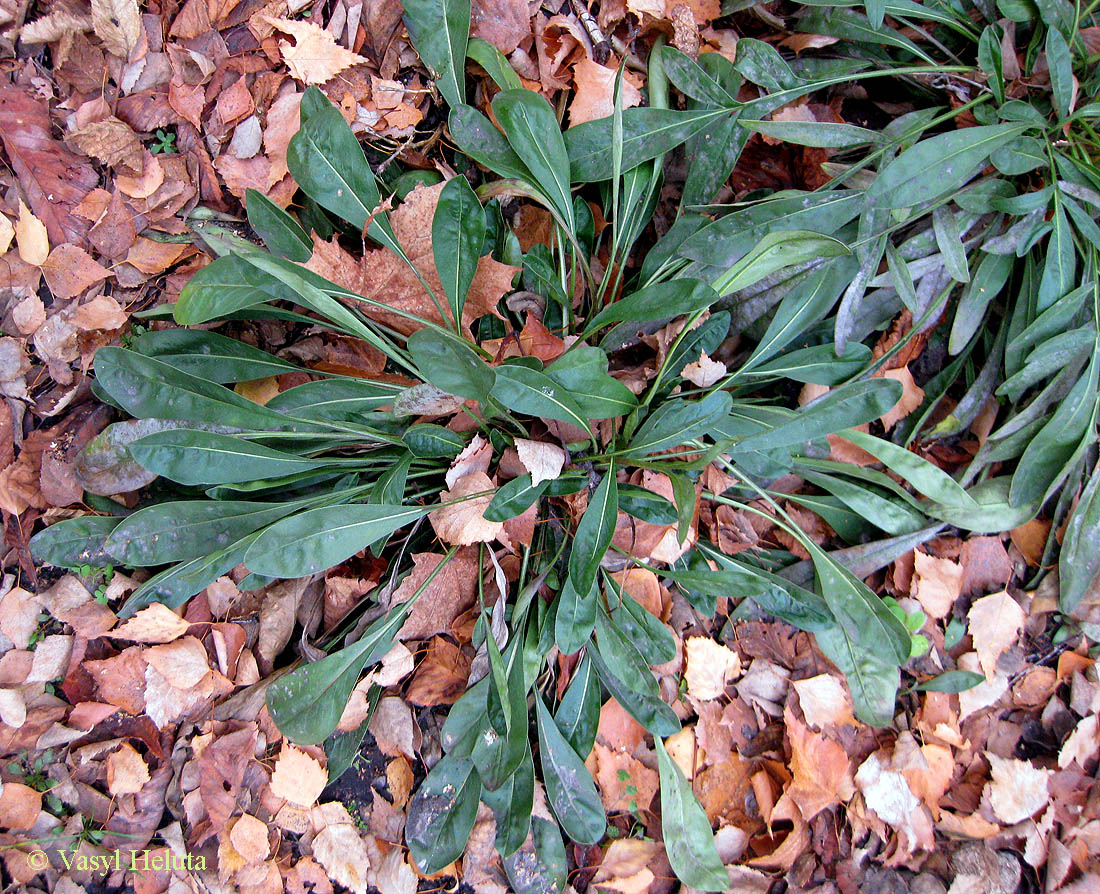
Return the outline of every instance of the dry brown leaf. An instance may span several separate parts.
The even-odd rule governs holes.
[[[880,418],[885,430],[889,431],[895,423],[906,417],[920,406],[924,398],[924,391],[915,382],[907,366],[896,369],[885,370],[883,376],[900,382],[903,387],[903,392],[896,405]]]
[[[445,478],[447,487],[451,488],[461,478],[472,472],[488,473],[493,454],[492,445],[478,433],[463,450],[455,457],[447,471]]]
[[[459,550],[434,578],[414,605],[409,617],[398,634],[399,640],[426,639],[436,634],[449,633],[452,622],[474,603],[478,574],[478,554],[476,549],[466,548]],[[439,553],[419,553],[412,556],[414,568],[393,594],[392,605],[409,600],[444,558]]]
[[[31,636],[38,627],[38,615],[41,610],[41,602],[37,596],[20,587],[14,587],[0,598],[0,632],[10,640],[16,649],[27,649]]]
[[[658,789],[658,774],[654,769],[647,767],[628,753],[613,749],[597,741],[589,760],[589,764],[595,763],[594,776],[599,786],[601,799],[607,813],[635,813],[647,811],[652,800]]]
[[[20,199],[19,204],[19,215],[14,227],[19,256],[24,262],[33,266],[41,266],[46,260],[49,254],[49,240],[46,227],[30,210]]]
[[[528,0],[473,0],[471,10],[471,36],[480,38],[489,42],[507,56],[513,52],[532,32]]]
[[[331,33],[314,23],[261,15],[261,20],[294,38],[294,45],[284,39],[279,41],[280,50],[292,77],[305,84],[324,84],[346,68],[369,61],[364,58],[337,44]]]
[[[1001,757],[987,751],[986,756],[992,767],[991,781],[987,785],[985,792],[996,818],[1006,824],[1015,824],[1031,817],[1047,806],[1050,799],[1048,784],[1052,771],[1037,767],[1027,761]]]
[[[144,657],[149,666],[154,668],[177,688],[184,689],[196,686],[203,680],[210,671],[208,655],[201,642],[193,636],[186,636],[171,643],[154,646],[144,651]]]
[[[536,485],[543,481],[555,480],[561,473],[567,458],[565,451],[559,446],[545,442],[539,442],[518,438],[515,441],[515,447],[520,461],[531,475],[532,485]]]
[[[36,295],[29,295],[16,304],[12,311],[12,318],[16,327],[22,335],[33,335],[46,321],[45,308],[41,298]]]
[[[91,30],[92,24],[90,16],[62,9],[58,9],[23,26],[20,30],[20,39],[25,43],[44,43],[71,38],[73,35]]]
[[[452,704],[466,691],[472,659],[457,646],[440,636],[432,637],[427,651],[405,693],[406,700],[415,705],[427,707],[445,704]]]
[[[601,889],[606,888],[626,894],[633,894],[647,891],[654,877],[648,867],[659,852],[660,845],[654,841],[630,838],[613,840],[605,853],[592,883]],[[642,885],[648,873],[648,883]]]
[[[864,798],[867,807],[875,813],[881,821],[895,828],[904,839],[903,853],[911,853],[917,849],[930,850],[934,847],[932,822],[929,813],[913,793],[905,776],[902,772],[888,768],[878,751],[869,756],[856,773],[855,781]]]
[[[65,243],[54,248],[42,265],[42,272],[53,293],[58,297],[70,299],[78,296],[94,284],[111,276],[111,271],[102,266],[80,247],[70,243]],[[99,296],[76,310],[72,318],[77,327],[86,330],[100,329],[105,330],[116,329],[126,324],[127,318],[115,299],[105,296]]]
[[[792,780],[786,792],[798,807],[807,822],[823,810],[850,799],[854,791],[850,762],[844,749],[840,744],[812,731],[798,720],[788,707],[785,718],[792,753],[790,765]]]
[[[693,698],[703,701],[719,698],[725,693],[726,685],[740,674],[742,669],[739,656],[723,644],[718,643],[707,637],[696,636],[688,638],[685,645],[686,655],[685,678],[687,682],[687,694]]]
[[[255,816],[246,813],[237,819],[229,833],[229,839],[237,853],[242,857],[246,864],[257,863],[262,861],[268,856],[269,848],[267,825]]]
[[[270,784],[272,794],[300,807],[306,808],[311,806],[317,801],[328,782],[328,773],[314,757],[291,745],[286,745],[276,761]]]
[[[38,643],[34,650],[31,668],[24,681],[26,683],[44,683],[56,680],[65,676],[73,650],[73,635],[49,635]]]
[[[1013,529],[1010,533],[1012,542],[1024,557],[1029,565],[1036,567],[1041,565],[1043,556],[1051,525],[1050,520],[1038,519],[1033,519]]]
[[[699,360],[684,367],[681,376],[701,388],[706,388],[716,383],[726,375],[727,369],[725,364],[711,359],[706,352],[702,352]]]
[[[854,725],[853,706],[849,695],[839,678],[831,674],[822,674],[812,677],[791,682],[799,696],[799,704],[809,726],[821,729],[829,725],[850,724]]]
[[[1094,713],[1080,720],[1075,728],[1063,744],[1058,754],[1058,766],[1063,769],[1069,766],[1072,762],[1076,762],[1079,767],[1084,768],[1086,764],[1097,752],[1100,747],[1100,718]]]
[[[392,757],[404,756],[415,760],[416,741],[417,731],[409,704],[399,697],[385,697],[380,700],[368,728],[376,740],[379,749],[382,753]]]
[[[122,59],[128,59],[131,52],[137,45],[141,37],[142,31],[141,17],[137,0],[91,0],[91,9],[92,25],[96,34],[101,40],[105,49]]]
[[[916,549],[914,553],[914,572],[911,583],[911,593],[920,603],[925,612],[933,618],[939,619],[947,616],[961,593],[961,584],[964,572],[961,565],[949,559],[935,557]]]
[[[614,87],[616,76],[615,64],[600,65],[586,55],[574,66],[574,94],[569,108],[570,126],[612,115],[614,110]],[[641,92],[624,73],[621,84],[622,107],[626,108],[638,105],[641,99]]]
[[[187,631],[190,624],[173,611],[160,603],[154,603],[138,612],[124,623],[110,632],[109,637],[147,643],[168,643],[184,635]]]
[[[41,811],[41,794],[32,787],[13,781],[5,782],[0,790],[0,826],[13,830],[27,830],[33,827]]]
[[[150,779],[148,767],[141,755],[129,743],[124,743],[121,747],[109,755],[106,762],[108,791],[115,796],[138,793]]]
[[[70,133],[67,139],[84,153],[101,161],[110,167],[120,167],[125,174],[140,175],[145,168],[145,149],[135,131],[127,124],[116,116],[112,115],[104,119],[87,125]]]
[[[453,505],[443,506],[429,514],[429,520],[438,537],[445,543],[456,545],[468,545],[481,542],[490,542],[503,531],[503,523],[489,521],[483,516],[496,490],[492,482],[484,472],[471,472],[456,481],[452,489],[440,494],[440,501],[454,500],[487,491],[482,495]]]
[[[1026,619],[1023,608],[1005,591],[977,599],[968,613],[969,629],[981,667],[988,680],[992,680],[995,673],[998,658],[1015,643]]]

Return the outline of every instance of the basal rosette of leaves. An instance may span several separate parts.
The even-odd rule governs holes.
[[[1013,6],[1032,61],[1046,59],[1050,88],[1019,97],[999,55],[1005,33],[954,11],[897,0],[872,8],[804,6],[799,28],[842,41],[792,67],[770,44],[743,38],[735,61],[658,46],[649,54],[648,105],[562,131],[550,104],[522,86],[503,56],[468,36],[469,4],[404,0],[408,27],[449,106],[449,134],[478,187],[459,175],[440,188],[430,231],[436,285],[410,257],[391,221],[394,182],[381,183],[341,114],[316,87],[306,92],[287,163],[305,198],[297,217],[251,192],[247,218],[265,246],[237,245],[197,273],[170,310],[179,325],[270,319],[359,339],[386,359],[376,379],[321,373],[210,330],[151,331],[95,356],[96,394],[128,415],[88,446],[85,477],[114,493],[120,479],[159,484],[132,514],[85,516],[48,527],[31,544],[40,558],[63,567],[100,561],[155,571],[122,608],[124,616],[155,601],[175,608],[242,563],[242,590],[323,572],[366,550],[386,561],[390,575],[329,642],[328,654],[271,683],[267,703],[279,729],[294,742],[325,745],[333,778],[350,763],[367,729],[336,733],[342,711],[364,671],[388,652],[415,602],[461,547],[479,544],[481,574],[494,577],[489,545],[508,520],[535,513],[518,581],[494,601],[483,586],[475,641],[487,670],[452,707],[441,734],[444,753],[414,796],[405,832],[420,870],[434,873],[461,855],[481,801],[493,810],[503,863],[518,890],[561,890],[567,871],[562,836],[589,845],[604,839],[607,818],[585,764],[606,692],[656,738],[666,847],[675,873],[694,889],[723,890],[727,884],[706,817],[661,740],[680,729],[649,668],[676,658],[676,639],[608,573],[643,563],[705,615],[728,596],[741,616],[765,612],[808,632],[847,678],[860,720],[891,724],[903,665],[927,646],[915,635],[923,620],[875,594],[862,579],[948,526],[995,533],[1026,521],[1053,501],[1054,529],[1068,517],[1061,564],[1063,609],[1071,611],[1096,571],[1097,472],[1069,511],[1093,460],[1097,402],[1097,258],[1100,175],[1095,166],[1096,75],[1072,19]],[[836,151],[826,188],[765,196],[733,206],[710,205],[752,133]],[[317,251],[311,232],[357,246],[363,236],[405,263],[426,295],[412,310],[335,283],[307,266]],[[885,79],[934,98],[878,132],[844,123],[791,120],[773,112],[836,84]],[[767,516],[810,555],[763,549],[728,555],[690,536],[701,500]],[[467,302],[481,262],[515,265],[517,304],[561,343],[551,360],[500,348],[525,321],[508,301],[472,319]],[[899,402],[902,385],[878,372],[915,337],[926,335],[946,359],[916,412],[878,437],[865,431]],[[966,470],[954,479],[908,446],[962,433],[993,398],[997,423]],[[680,217],[641,259],[632,255],[658,204],[665,156],[685,145],[688,164]],[[823,549],[784,512],[772,484],[792,472],[818,492],[781,495],[825,518],[843,547]],[[500,208],[514,197],[549,210],[555,236],[523,253]],[[450,550],[409,602],[387,604],[413,549],[437,536]],[[669,529],[667,561],[632,555],[612,542],[621,517]],[[626,355],[675,318],[684,321],[657,359],[655,373],[634,390],[623,383]],[[464,100],[467,54],[498,83],[490,118]],[[232,385],[293,371],[309,378],[259,404],[236,393]],[[827,436],[841,434],[876,460],[865,467],[830,460]],[[880,357],[867,346],[904,309],[914,325]],[[883,19],[937,26],[933,56]],[[935,91],[965,73],[975,98],[949,109]],[[520,446],[552,457],[515,476],[501,462]],[[559,827],[531,814],[537,775]],[[554,654],[578,655],[570,680],[559,689]],[[728,362],[704,364],[734,334],[745,344]],[[827,387],[823,396],[795,409],[793,394],[804,384]],[[959,673],[946,675],[941,688],[968,684]],[[597,229],[593,204],[609,223]]]

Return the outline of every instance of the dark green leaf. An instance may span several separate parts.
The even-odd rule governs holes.
[[[261,445],[240,437],[196,430],[177,429],[154,433],[131,443],[129,449],[134,459],[147,469],[178,483],[188,485],[216,485],[248,480],[277,478],[325,466],[325,460],[312,460]]]
[[[495,377],[493,370],[483,361],[466,341],[435,329],[423,328],[413,333],[409,338],[407,344],[409,352],[425,380],[446,392],[468,399],[484,401],[494,385]]]
[[[678,513],[674,504],[664,497],[640,486],[628,484],[619,484],[619,509],[634,517],[646,522],[658,525],[674,525],[678,519]]]
[[[644,288],[606,306],[585,325],[585,333],[595,332],[610,324],[625,321],[649,322],[662,320],[683,314],[688,314],[708,308],[718,300],[718,294],[707,284],[691,278],[680,278],[672,281],[659,283]]]
[[[606,820],[602,804],[591,775],[576,752],[564,737],[536,691],[535,701],[542,775],[550,808],[566,833],[571,839],[584,844],[595,844],[603,838],[606,827]]]
[[[618,508],[618,488],[615,476],[615,468],[612,464],[605,473],[600,483],[591,495],[572,542],[568,565],[570,583],[577,594],[588,594],[593,591],[599,566],[614,534]]]
[[[481,799],[493,812],[496,825],[495,847],[504,858],[515,852],[527,839],[531,824],[535,779],[533,761],[525,727],[524,742],[524,755],[519,767],[496,791],[482,790]]]
[[[670,81],[683,93],[700,102],[720,107],[735,108],[741,106],[735,95],[731,95],[718,80],[688,56],[676,49],[667,46],[662,49],[662,63]]]
[[[822,148],[846,148],[875,143],[881,139],[878,133],[861,127],[842,123],[811,121],[769,121],[740,118],[739,124],[749,130],[791,144]]]
[[[571,578],[567,578],[561,589],[556,608],[554,624],[554,640],[562,654],[574,654],[588,641],[594,627],[597,611],[598,590],[594,585],[582,593],[576,590]]]
[[[1100,466],[1096,466],[1093,471],[1067,524],[1059,560],[1059,606],[1063,612],[1069,613],[1075,609],[1100,571]]]
[[[587,759],[595,741],[602,701],[602,695],[598,679],[593,669],[591,659],[586,655],[577,667],[555,714],[555,723],[577,754]]]
[[[518,89],[522,88],[522,81],[506,58],[496,46],[480,38],[472,37],[468,41],[466,50],[468,58],[480,65],[490,76],[501,90]]]
[[[488,521],[502,522],[520,515],[536,501],[547,488],[549,481],[545,480],[533,486],[530,474],[524,474],[508,482],[499,488],[483,514]]]
[[[649,732],[656,736],[669,736],[680,730],[680,723],[674,711],[661,698],[654,698],[636,691],[613,672],[604,657],[590,648],[589,655],[601,681],[618,704]]]
[[[444,427],[433,423],[419,423],[409,427],[401,437],[413,455],[420,458],[455,457],[466,447],[466,440],[462,435]]]
[[[303,263],[309,260],[313,252],[313,244],[307,233],[293,217],[262,193],[249,187],[246,191],[246,205],[249,224],[263,239],[268,248],[273,252],[292,261]]]
[[[986,681],[983,674],[962,670],[949,670],[912,688],[917,691],[930,692],[957,693],[971,689]]]
[[[589,423],[578,403],[570,392],[545,374],[532,369],[516,365],[503,365],[496,368],[496,379],[491,396],[506,408],[523,414],[566,422],[588,432]]]
[[[420,872],[430,874],[437,873],[463,854],[475,822],[481,789],[472,761],[448,754],[438,762],[410,800],[405,830],[406,842]]]
[[[531,837],[522,847],[502,860],[503,867],[515,894],[558,894],[565,889],[568,878],[568,864],[560,832],[554,823],[542,817],[531,817]]]
[[[248,381],[295,371],[302,371],[300,367],[232,338],[200,330],[170,329],[146,332],[132,339],[129,347],[141,354],[154,357],[186,373],[218,383]]]
[[[468,156],[501,176],[521,180],[537,186],[532,175],[501,133],[479,110],[467,105],[452,106],[449,116],[449,130],[458,147]]]
[[[899,675],[896,665],[883,661],[863,645],[863,637],[854,641],[841,627],[837,626],[828,630],[817,632],[814,636],[818,646],[829,660],[844,674],[852,696],[855,717],[872,726],[885,727],[892,725]]]
[[[105,564],[112,558],[105,552],[105,540],[122,519],[116,516],[99,516],[90,515],[56,522],[33,536],[29,542],[32,556],[39,562],[67,568],[88,564],[96,568]]]
[[[598,347],[583,345],[570,350],[545,369],[546,375],[570,392],[586,419],[602,419],[626,416],[637,407],[637,399],[629,388],[608,374],[608,358],[605,352]]]
[[[461,323],[464,304],[476,271],[485,237],[485,214],[480,202],[465,177],[457,176],[448,181],[440,192],[432,224],[432,246],[434,262],[456,325]]]
[[[242,309],[274,300],[295,301],[294,292],[274,277],[248,263],[238,255],[234,254],[218,258],[194,274],[181,290],[179,299],[174,306],[173,313],[176,322],[185,325],[197,324],[229,315]]]
[[[471,19],[471,0],[403,0],[404,21],[418,54],[435,76],[435,84],[449,105],[453,107],[465,102],[465,62]]]

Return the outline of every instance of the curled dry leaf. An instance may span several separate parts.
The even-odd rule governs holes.
[[[685,677],[687,681],[687,694],[693,698],[703,701],[719,698],[724,694],[728,682],[740,675],[742,669],[739,656],[727,647],[704,636],[689,637],[685,643],[686,653]]]
[[[459,503],[443,506],[429,514],[429,520],[438,537],[447,544],[466,545],[481,542],[489,542],[498,536],[504,528],[503,523],[486,521],[483,513],[491,501],[495,487],[486,474],[478,471],[470,473],[457,480],[451,490],[442,492],[439,498],[443,501],[453,500],[484,492],[488,492]]]
[[[885,823],[895,828],[904,838],[903,852],[910,853],[917,849],[931,850],[933,846],[933,830],[930,816],[913,793],[906,778],[902,772],[892,769],[884,762],[880,752],[874,752],[860,767],[855,776],[855,781],[868,807]]]
[[[902,383],[903,389],[902,394],[896,405],[881,417],[881,421],[885,430],[889,431],[895,423],[906,417],[922,404],[924,397],[924,391],[916,383],[907,366],[896,369],[886,370],[882,375]]]
[[[799,696],[799,704],[809,726],[821,729],[828,725],[854,724],[853,707],[850,696],[838,677],[830,674],[822,674],[812,677],[791,682]]]
[[[699,361],[687,365],[681,374],[684,378],[701,388],[709,387],[723,378],[727,371],[725,364],[711,359],[706,352],[702,352]]]
[[[173,611],[160,603],[153,603],[138,612],[124,623],[110,632],[109,637],[147,643],[167,643],[177,639],[187,632],[190,624]]]
[[[328,782],[328,773],[314,757],[291,745],[286,745],[276,761],[270,784],[272,794],[302,808],[313,806]]]
[[[283,58],[293,78],[305,84],[324,84],[344,69],[368,61],[362,57],[337,44],[331,33],[314,23],[261,15],[261,20],[294,38],[294,44],[282,39],[279,43]]]
[[[789,707],[785,713],[786,727],[791,746],[791,764],[792,780],[786,792],[798,807],[804,819],[808,821],[825,809],[850,799],[854,791],[850,761],[844,749],[839,743],[811,731],[795,717]]]
[[[911,584],[911,592],[928,615],[937,619],[947,616],[961,592],[963,569],[961,565],[949,559],[935,557],[918,550],[914,554],[914,572]]]
[[[538,442],[525,439],[517,438],[515,442],[515,447],[521,463],[531,475],[533,485],[558,478],[567,459],[564,449],[556,445],[544,442]]]

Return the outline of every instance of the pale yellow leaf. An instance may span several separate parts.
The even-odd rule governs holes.
[[[317,24],[263,15],[259,18],[279,30],[292,36],[296,43],[283,40],[279,42],[281,52],[292,77],[305,84],[323,84],[348,67],[366,62],[364,58],[337,44],[332,35]]]
[[[1005,590],[976,600],[968,613],[969,629],[981,667],[988,680],[992,680],[995,673],[998,658],[1015,643],[1026,618],[1024,611]]]
[[[64,10],[56,10],[23,26],[20,32],[20,40],[25,43],[43,43],[50,42],[88,31],[92,28],[92,20],[88,15],[77,14]]]
[[[8,250],[15,235],[15,230],[13,224],[7,216],[0,212],[0,256]]]
[[[853,713],[853,706],[849,695],[839,678],[831,674],[822,674],[812,677],[792,682],[798,694],[800,705],[808,725],[820,729],[828,725],[839,724],[855,724]]]
[[[567,458],[565,451],[559,446],[549,443],[517,438],[514,443],[521,463],[531,475],[532,485],[536,485],[543,481],[555,480],[560,474]]]
[[[109,637],[147,643],[167,643],[177,639],[186,633],[190,624],[173,611],[161,603],[154,603],[138,612],[124,623],[110,632]]]
[[[205,677],[210,670],[207,652],[201,642],[193,636],[187,636],[167,644],[154,646],[144,652],[145,661],[166,678],[175,688],[186,689],[195,686]]]
[[[1060,768],[1065,768],[1075,761],[1081,768],[1085,768],[1086,763],[1097,751],[1100,746],[1100,718],[1095,714],[1083,717],[1063,744],[1058,757],[1058,764]]]
[[[308,807],[314,804],[328,782],[328,773],[315,758],[292,746],[287,745],[276,760],[270,783],[272,794],[300,807]]]
[[[464,545],[491,541],[503,531],[503,523],[486,521],[483,513],[491,501],[495,489],[492,482],[484,472],[470,472],[458,480],[450,491],[443,491],[440,496],[441,501],[449,501],[485,491],[489,493],[452,505],[441,507],[428,515],[430,522],[438,537],[447,544]]]
[[[686,365],[681,374],[684,378],[702,389],[708,387],[719,381],[728,372],[725,364],[711,359],[706,352],[702,352],[699,361]]]
[[[348,888],[357,894],[365,894],[367,887],[366,876],[371,864],[366,847],[359,836],[355,825],[348,823],[340,823],[326,826],[314,839],[312,844],[313,856],[324,868],[332,880]]]
[[[718,698],[724,694],[727,682],[741,674],[741,665],[739,656],[727,647],[706,637],[698,636],[688,638],[685,645],[686,651],[686,664],[685,675],[688,695],[701,701],[706,701]]]
[[[20,199],[19,204],[19,216],[15,224],[14,229],[19,255],[24,262],[33,266],[41,266],[49,255],[49,242],[46,227],[30,210]]]
[[[107,51],[122,59],[127,59],[140,40],[142,29],[141,17],[137,0],[91,0],[92,27]]]
[[[1014,824],[1029,818],[1044,808],[1049,800],[1048,781],[1052,771],[1040,768],[1026,761],[1002,758],[987,751],[986,756],[991,765],[992,775],[985,792],[996,819],[1006,824]]]
[[[129,743],[124,743],[118,750],[111,753],[107,759],[107,777],[108,791],[115,796],[138,793],[150,779],[148,767],[141,755]]]
[[[925,612],[933,618],[942,618],[949,614],[954,603],[960,594],[964,568],[959,564],[949,559],[935,557],[918,550],[914,554],[914,572],[911,585],[911,592],[920,603]]]
[[[256,817],[246,813],[239,818],[235,823],[229,834],[230,841],[236,851],[244,860],[248,864],[260,862],[266,858],[269,850],[267,825]]]

